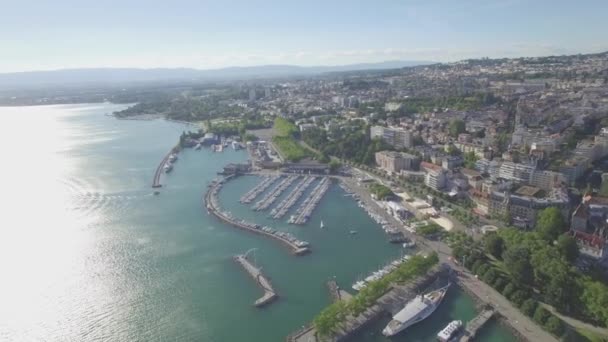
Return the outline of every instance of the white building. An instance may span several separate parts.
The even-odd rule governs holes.
[[[372,126],[370,130],[370,136],[372,139],[377,138],[381,139],[390,145],[396,148],[409,148],[413,147],[413,134],[411,131],[400,128],[387,127],[379,126]]]

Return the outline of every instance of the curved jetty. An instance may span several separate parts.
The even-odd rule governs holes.
[[[274,290],[269,280],[262,274],[261,269],[252,264],[247,258],[248,253],[232,257],[238,264],[242,266],[245,271],[255,280],[258,285],[264,292],[263,296],[256,300],[253,304],[257,307],[260,307],[270,303],[279,297]]]
[[[219,191],[226,180],[232,178],[232,176],[226,177],[228,178],[211,183],[209,189],[204,198],[208,212],[215,216],[219,219],[237,228],[261,235],[267,236],[280,242],[289,247],[294,255],[302,255],[310,252],[309,244],[308,242],[299,240],[288,233],[282,232],[278,232],[268,227],[263,227],[257,224],[250,223],[233,217],[230,213],[222,211],[216,196]]]
[[[173,156],[175,156],[174,149],[171,149],[164,157],[159,164],[156,170],[153,180],[152,186],[153,188],[157,188],[162,187],[162,184],[160,184],[160,179],[162,174],[165,167]]]

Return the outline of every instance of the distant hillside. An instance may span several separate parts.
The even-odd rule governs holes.
[[[434,63],[427,61],[387,61],[378,63],[369,63],[335,66],[313,66],[307,67],[288,65],[270,65],[246,67],[232,67],[217,69],[202,70],[187,68],[160,68],[152,69],[118,68],[67,69],[48,71],[37,71],[0,74],[0,88],[11,88],[35,86],[81,84],[108,84],[142,82],[188,80],[201,80],[246,79],[268,77],[278,77],[311,75],[329,72],[392,69]]]

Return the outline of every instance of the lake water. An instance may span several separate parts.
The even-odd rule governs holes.
[[[227,149],[222,153],[188,150],[181,153],[172,173],[162,177],[161,195],[155,196],[150,186],[156,166],[187,125],[162,121],[135,121],[119,120],[106,115],[125,106],[108,104],[0,108],[0,150],[3,157],[2,172],[4,182],[0,196],[3,212],[0,228],[0,268],[3,272],[0,288],[0,341],[282,341],[287,334],[310,321],[329,301],[325,282],[334,277],[345,287],[403,252],[397,246],[388,244],[380,228],[336,185],[332,186],[306,226],[292,226],[285,223],[289,215],[279,221],[269,220],[264,212],[256,212],[238,202],[239,197],[260,181],[255,177],[240,177],[226,184],[220,195],[222,205],[236,216],[287,231],[312,244],[312,255],[293,257],[286,248],[276,242],[240,231],[219,222],[203,210],[201,198],[208,184],[225,163],[245,161],[247,152]],[[471,319],[475,314],[473,301],[454,287],[445,302],[432,318],[413,328],[395,340],[432,341],[436,333],[452,319]],[[257,309],[251,304],[262,294],[253,282],[230,258],[235,254],[244,252],[254,247],[256,261],[270,278],[281,299],[265,308]],[[512,336],[497,324],[484,330],[483,341],[513,341]],[[355,341],[383,341],[378,332],[384,322],[379,322]],[[319,229],[321,218],[328,229]],[[347,233],[357,229],[357,236]]]

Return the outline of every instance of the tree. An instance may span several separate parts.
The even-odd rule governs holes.
[[[494,281],[493,284],[490,285],[499,292],[501,292],[504,288],[507,283],[507,281],[500,276],[497,276]]]
[[[534,313],[533,317],[534,321],[541,325],[544,325],[547,321],[551,315],[552,314],[541,305],[538,305]]]
[[[341,166],[340,162],[336,161],[337,160],[332,160],[329,164],[330,171],[331,173],[335,173]]]
[[[557,248],[559,252],[566,261],[573,263],[578,258],[579,252],[578,246],[576,240],[572,237],[568,235],[562,234],[564,235],[559,236],[557,243]]]
[[[552,314],[547,320],[544,326],[549,332],[558,337],[563,335],[565,331],[564,325],[562,321],[557,317],[553,315]]]
[[[464,166],[471,169],[475,168],[476,161],[478,160],[477,156],[476,155],[473,151],[465,153],[464,154]]]
[[[497,273],[493,268],[490,268],[489,270],[485,272],[482,279],[484,282],[491,285],[495,280],[498,274]]]
[[[506,250],[503,254],[503,261],[513,281],[519,284],[532,284],[533,280],[533,269],[530,263],[530,253],[525,247],[517,246]]]
[[[450,122],[448,129],[449,132],[452,137],[456,137],[461,133],[465,132],[465,122],[459,119],[455,119]]]
[[[523,304],[522,303],[528,298],[528,295],[522,290],[516,290],[516,291],[512,293],[510,297],[507,298],[510,300],[518,306]]]
[[[509,298],[511,295],[516,289],[514,284],[512,283],[508,283],[503,290],[502,293],[505,297]]]
[[[496,234],[488,234],[484,239],[484,247],[486,252],[490,254],[499,259],[500,259],[504,250],[504,241],[501,237]]]
[[[550,208],[543,209],[538,215],[536,227],[538,233],[541,238],[548,242],[553,242],[561,234],[565,231],[566,226],[562,215],[559,209],[555,207],[548,207]]]
[[[534,299],[530,298],[523,302],[521,306],[521,310],[526,316],[531,317],[532,317],[535,312],[537,306],[537,302]]]

